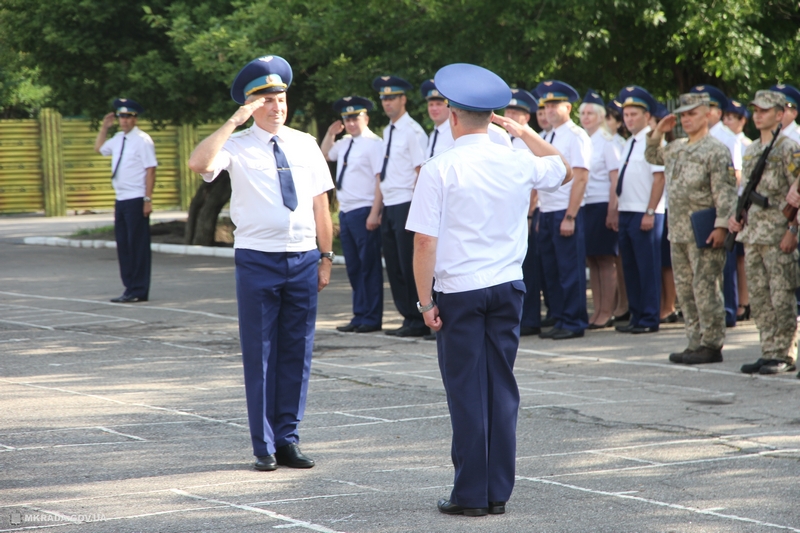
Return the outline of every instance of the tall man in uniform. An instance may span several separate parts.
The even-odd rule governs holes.
[[[234,234],[236,289],[249,425],[256,470],[275,470],[279,464],[294,468],[312,468],[315,462],[300,452],[298,426],[304,414],[312,356],[318,293],[329,283],[332,260],[332,226],[326,192],[333,187],[329,169],[314,137],[284,126],[287,116],[286,92],[292,80],[292,68],[280,56],[264,56],[251,61],[237,75],[232,85],[231,96],[241,107],[216,131],[196,147],[189,160],[189,168],[211,182],[223,169],[229,172],[232,186],[231,217],[236,227]],[[254,123],[250,128],[234,134],[252,115]]]
[[[797,354],[797,333],[795,289],[800,278],[798,263],[797,220],[788,223],[782,212],[789,189],[800,174],[800,145],[785,136],[779,136],[770,152],[757,192],[770,200],[766,209],[754,204],[749,210],[746,224],[738,223],[732,215],[728,224],[730,231],[740,232],[737,238],[745,245],[745,259],[753,316],[759,331],[762,356],[756,362],[741,366],[742,373],[776,374],[795,370]],[[745,175],[749,175],[761,155],[773,139],[773,133],[782,120],[786,103],[785,95],[778,91],[757,91],[752,103],[754,124],[762,135],[746,149],[744,159]]]
[[[618,221],[619,247],[631,317],[628,325],[615,326],[618,332],[638,334],[658,332],[660,322],[661,246],[664,218],[664,167],[648,163],[645,159],[646,139],[651,130],[648,124],[651,112],[656,109],[656,102],[646,89],[636,86],[628,86],[619,91],[618,99],[623,110],[623,120],[631,135],[621,152],[615,193],[618,198]]]
[[[666,173],[671,176],[669,187],[669,234],[673,269],[677,295],[683,312],[688,346],[684,351],[670,354],[669,360],[675,363],[696,364],[721,362],[723,345],[726,332],[722,280],[725,259],[724,240],[727,234],[727,218],[734,208],[737,196],[736,181],[727,147],[709,134],[710,99],[706,93],[688,93],[680,96],[680,106],[674,111],[680,115],[681,124],[688,137],[675,140],[662,148],[663,135],[675,128],[676,116],[671,114],[660,121],[657,128],[647,140],[646,159],[650,164],[666,166]],[[701,249],[697,247],[690,216],[695,212],[712,208],[716,209],[715,228],[706,241],[710,246]]]
[[[115,113],[110,113],[105,116],[95,141],[94,150],[104,156],[112,156],[112,185],[115,190],[115,237],[121,278],[126,291],[121,295],[110,300],[119,303],[148,302],[151,277],[151,250],[149,216],[152,211],[152,197],[154,188],[157,163],[154,145],[150,136],[137,127],[138,115],[144,111],[138,103],[130,99],[120,98],[113,102],[120,129],[111,139],[106,140],[108,130],[114,121]]]
[[[516,438],[515,433],[519,399],[513,368],[519,341],[519,327],[524,289],[521,266],[525,254],[526,216],[531,188],[555,190],[568,178],[568,167],[555,149],[541,140],[532,130],[508,119],[497,118],[515,137],[522,137],[536,157],[526,150],[514,150],[493,144],[487,133],[493,110],[507,106],[512,94],[504,81],[489,71],[473,65],[457,64],[442,68],[435,76],[437,86],[450,102],[454,148],[426,162],[421,171],[408,220],[408,229],[416,232],[414,266],[420,300],[418,306],[428,325],[437,331],[437,350],[453,428],[452,457],[455,469],[454,486],[449,499],[438,500],[440,513],[474,516],[503,513],[514,484]],[[431,284],[435,276],[436,298],[431,297]]]
[[[413,272],[413,249],[414,235],[405,228],[409,209],[420,166],[426,159],[425,151],[427,138],[423,129],[406,111],[406,92],[413,87],[405,80],[395,76],[381,76],[374,80],[372,86],[380,94],[381,104],[391,123],[383,131],[384,158],[377,176],[381,186],[376,190],[375,205],[382,206],[382,217],[376,220],[374,214],[369,217],[368,224],[380,221],[383,251],[387,275],[395,305],[404,321],[399,329],[387,330],[385,334],[403,337],[421,337],[431,333],[415,308],[417,293]]]
[[[540,208],[538,242],[543,266],[544,282],[547,286],[550,308],[555,324],[551,330],[541,333],[539,337],[560,340],[582,337],[588,325],[586,301],[585,247],[582,208],[592,153],[592,144],[588,134],[571,120],[572,103],[580,99],[577,91],[569,85],[559,81],[554,80],[541,82],[535,89],[544,103],[548,121],[552,128],[546,139],[564,156],[572,168],[574,179],[554,192],[541,191],[539,195]]]
[[[368,128],[369,117],[367,113],[373,109],[373,104],[370,100],[357,96],[347,96],[334,102],[334,109],[342,117],[329,127],[321,145],[321,151],[328,161],[337,161],[336,181],[337,197],[339,204],[340,238],[346,262],[346,268],[352,291],[353,317],[347,325],[337,327],[338,331],[363,333],[377,331],[382,328],[383,296],[383,270],[381,262],[381,239],[379,223],[367,224],[371,214],[374,220],[380,216],[380,207],[375,205],[375,194],[380,184],[376,177],[383,159],[382,140]],[[349,134],[334,143],[335,136],[345,130]]]

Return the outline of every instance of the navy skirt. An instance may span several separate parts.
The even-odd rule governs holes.
[[[664,215],[664,230],[662,234],[661,247],[661,268],[672,268],[671,255],[671,251],[670,242],[668,238],[668,213],[669,212],[665,211]]]
[[[606,220],[608,209],[608,202],[587,204],[581,208],[584,213],[584,227],[586,256],[618,255],[618,233],[606,227]]]

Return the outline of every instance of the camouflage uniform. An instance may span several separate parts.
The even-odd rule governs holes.
[[[708,135],[691,145],[686,138],[676,140],[663,147],[648,139],[645,157],[650,164],[664,165],[667,179],[669,204],[668,219],[672,262],[676,291],[684,317],[686,334],[689,342],[688,349],[693,351],[703,346],[716,350],[722,347],[725,336],[725,312],[722,288],[722,277],[726,257],[724,248],[697,248],[690,217],[693,212],[714,207],[717,212],[715,228],[727,228],[727,221],[735,206],[737,196],[736,183],[729,151],[726,146],[712,136]],[[680,97],[682,106],[702,95],[691,94]]]
[[[790,187],[800,173],[800,145],[785,136],[780,136],[770,152],[762,178],[756,191],[770,200],[766,210],[754,204],[749,210],[746,225],[736,239],[745,245],[745,265],[753,317],[759,331],[763,359],[774,359],[793,364],[797,353],[797,333],[795,288],[800,286],[800,272],[797,248],[788,254],[781,251],[779,245],[787,230],[787,221],[781,211],[786,204],[785,198]],[[757,140],[747,148],[743,157],[743,175],[748,177],[767,145]]]

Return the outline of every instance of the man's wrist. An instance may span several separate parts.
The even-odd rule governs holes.
[[[149,195],[145,195],[143,198],[143,200],[145,203],[149,203],[153,200],[152,199]]]
[[[418,312],[423,313],[427,312],[431,310],[435,307],[435,304],[430,297],[426,299],[430,302],[429,303],[424,305],[419,301],[417,303]]]

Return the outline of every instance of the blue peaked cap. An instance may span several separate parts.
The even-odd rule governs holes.
[[[654,109],[651,113],[654,118],[658,121],[660,121],[665,117],[671,113],[666,106],[660,102],[656,101],[656,104]]]
[[[689,92],[692,93],[707,93],[710,98],[710,103],[712,106],[716,106],[723,110],[728,106],[728,97],[719,89],[710,85],[698,85],[691,88]]]
[[[382,99],[385,96],[394,96],[404,94],[413,88],[411,84],[402,78],[395,76],[380,76],[373,80],[372,86],[380,95]]]
[[[374,104],[369,99],[358,96],[347,96],[336,101],[333,105],[334,110],[342,116],[348,116],[357,115],[361,113],[370,111],[374,108]]]
[[[482,112],[505,108],[509,103],[512,97],[511,89],[498,75],[482,67],[464,63],[456,63],[444,67],[437,72],[434,79],[436,86],[439,90],[449,101],[450,106],[467,110]]]
[[[427,100],[436,99],[445,100],[445,97],[441,95],[437,88],[433,79],[429,79],[422,83],[420,90],[423,97]]]
[[[636,106],[641,107],[646,111],[652,114],[654,114],[657,105],[656,101],[648,91],[642,87],[633,85],[625,87],[621,90],[615,102],[622,108],[630,106]]]
[[[746,106],[736,100],[730,99],[729,104],[723,111],[727,113],[732,113],[737,114],[747,119],[749,119],[751,115],[749,111]]]
[[[591,103],[599,105],[605,108],[605,104],[601,96],[597,92],[590,88],[582,99],[582,103]]]
[[[529,92],[523,89],[513,88],[511,90],[512,95],[510,101],[506,107],[509,108],[514,108],[522,110],[528,113],[535,112],[538,107],[538,99]]]
[[[542,106],[545,102],[564,101],[572,103],[580,99],[578,92],[569,84],[556,80],[547,80],[538,84],[535,90],[539,97],[539,102]]]
[[[246,98],[251,94],[262,91],[273,93],[285,92],[290,85],[293,77],[292,68],[286,60],[278,56],[262,56],[250,62],[242,68],[235,78],[231,88],[231,98],[240,105],[244,105]]]
[[[784,94],[787,100],[788,104],[797,109],[800,104],[800,90],[790,85],[784,84],[778,84],[771,87],[770,90],[780,92]]]
[[[117,113],[128,113],[132,114],[137,115],[144,113],[144,108],[139,104],[132,99],[122,98],[118,98],[114,100],[113,105]]]

